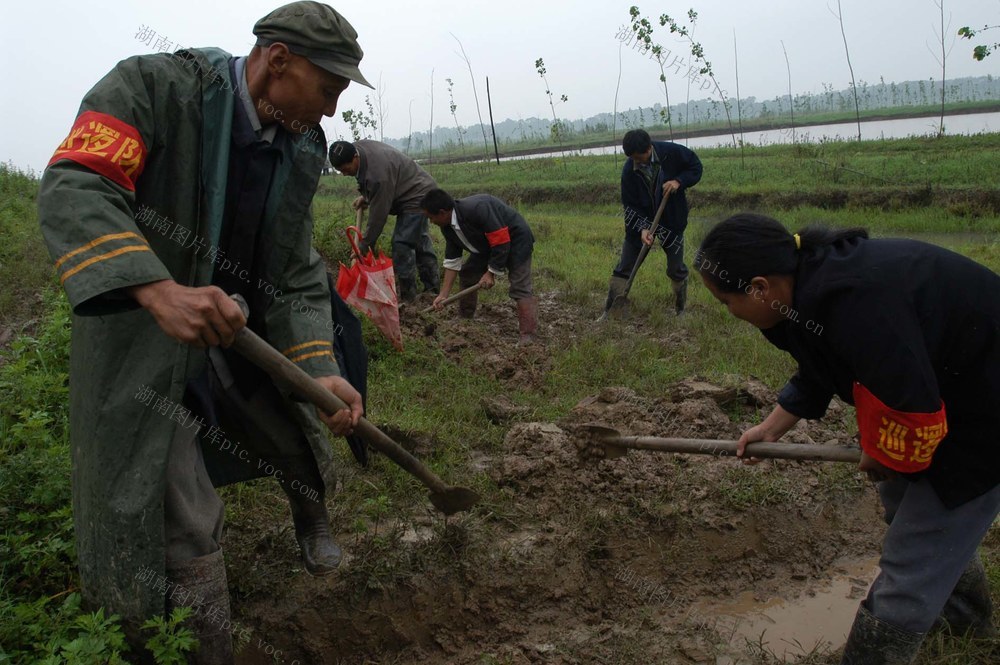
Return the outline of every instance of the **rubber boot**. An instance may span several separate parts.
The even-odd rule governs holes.
[[[409,278],[399,278],[399,298],[401,302],[407,303],[411,303],[417,298],[417,287],[415,277]]]
[[[847,641],[840,665],[909,665],[914,661],[926,634],[906,631],[876,617],[862,604],[858,610]]]
[[[318,496],[311,498],[292,491],[286,491],[290,506],[297,540],[304,565],[309,574],[318,577],[325,576],[334,572],[342,560],[342,551],[332,538],[329,527],[329,517],[325,505],[323,492],[319,492]],[[312,487],[307,484],[300,487]],[[283,486],[287,486],[287,481]]]
[[[431,253],[429,261],[423,260],[427,257],[418,257],[417,264],[418,273],[423,286],[423,291],[436,294],[440,291],[440,277],[437,260],[435,256]]]
[[[537,299],[534,297],[527,297],[516,301],[519,326],[519,346],[531,344],[537,341],[536,331],[537,329]]]
[[[683,279],[684,280],[672,282],[673,291],[675,296],[675,311],[678,316],[684,312],[687,298],[688,277]]]
[[[977,553],[960,578],[932,630],[943,630],[957,636],[967,636],[977,638],[994,638],[997,633],[992,621],[993,607],[989,584],[983,564]]]
[[[166,574],[172,585],[168,593],[166,606],[168,614],[176,607],[190,607],[193,611],[184,625],[192,631],[200,643],[197,651],[188,655],[188,665],[233,665],[232,629],[228,589],[222,550],[211,554],[181,562],[167,562]]]
[[[477,308],[478,300],[478,292],[474,292],[465,296],[464,296],[458,300],[458,314],[463,318],[469,319],[473,318]],[[468,287],[462,284],[462,289],[467,288]]]
[[[613,310],[617,312],[624,311],[627,305],[627,298],[621,297],[624,293],[628,279],[613,275],[610,280],[609,285],[609,290],[604,309],[599,321],[605,320]]]

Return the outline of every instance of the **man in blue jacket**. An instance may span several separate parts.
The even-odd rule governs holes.
[[[612,273],[605,311],[609,311],[617,298],[622,295],[643,243],[650,245],[654,242],[651,229],[656,210],[664,196],[669,196],[656,236],[667,257],[667,275],[671,280],[675,297],[675,309],[678,314],[683,312],[686,301],[688,270],[683,257],[683,234],[687,224],[688,205],[685,194],[686,189],[698,183],[702,174],[702,165],[696,154],[688,148],[672,142],[652,141],[646,130],[636,129],[627,132],[623,138],[622,149],[628,157],[624,164],[621,176],[621,195],[625,225],[625,234],[620,260]]]

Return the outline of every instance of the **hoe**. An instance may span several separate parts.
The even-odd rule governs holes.
[[[266,372],[280,385],[289,387],[299,396],[309,401],[326,413],[331,413],[348,408],[346,404],[248,328],[244,327],[236,335],[233,348]],[[382,453],[430,489],[429,499],[438,510],[447,515],[469,510],[481,499],[477,493],[467,488],[448,485],[421,462],[362,416],[354,432],[360,438]],[[246,314],[248,310],[245,301],[237,297],[237,301]]]
[[[575,443],[581,458],[588,460],[611,459],[625,456],[630,449],[663,452],[725,456],[736,456],[737,442],[724,440],[675,438],[665,438],[646,436],[624,436],[614,429],[598,424],[591,423],[577,426]],[[798,460],[803,461],[823,461],[859,463],[861,458],[861,449],[841,446],[822,446],[803,444],[767,442],[757,442],[746,445],[745,457]]]

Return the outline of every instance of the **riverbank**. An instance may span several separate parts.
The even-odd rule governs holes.
[[[569,156],[582,151],[604,148],[618,149],[624,128],[613,136],[610,132],[606,135],[582,141],[567,142],[561,146],[556,142],[518,147],[523,144],[508,144],[500,151],[500,158],[505,159],[559,152]],[[752,119],[742,123],[742,133],[778,130],[797,131],[824,125],[856,122],[856,114],[845,112],[831,113],[816,113],[798,117],[794,123],[784,118]],[[654,126],[647,129],[655,140],[683,141],[687,139],[731,135],[729,126],[723,122],[698,125],[695,129],[670,131],[665,125]],[[915,106],[861,111],[861,123],[894,120],[940,117],[941,106]],[[1000,112],[1000,101],[960,103],[946,105],[944,115],[950,116]],[[486,150],[479,152],[474,156],[465,154],[457,155],[452,151],[431,159],[419,159],[422,164],[445,164],[483,161]],[[492,144],[488,152],[488,160],[494,160],[496,156]],[[734,119],[734,132],[739,138],[740,128]]]

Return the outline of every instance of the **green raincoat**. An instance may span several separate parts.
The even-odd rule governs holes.
[[[125,294],[123,288],[168,278],[189,286],[211,285],[213,272],[224,267],[216,251],[223,215],[234,103],[241,103],[229,81],[228,54],[215,48],[136,57],[121,62],[86,95],[71,133],[59,147],[43,177],[39,197],[39,216],[43,234],[73,309],[70,385],[70,424],[73,465],[73,503],[78,556],[85,600],[133,620],[164,612],[163,499],[167,453],[176,428],[193,426],[181,406],[185,385],[204,369],[206,353],[165,336],[151,315]],[[272,181],[260,241],[265,250],[260,286],[271,296],[263,313],[270,342],[314,377],[338,374],[333,355],[329,289],[324,264],[312,246],[311,202],[325,159],[325,139],[317,126],[305,134],[290,133]],[[296,404],[292,408],[315,453],[321,473],[328,485],[332,478],[330,443],[312,407]]]

